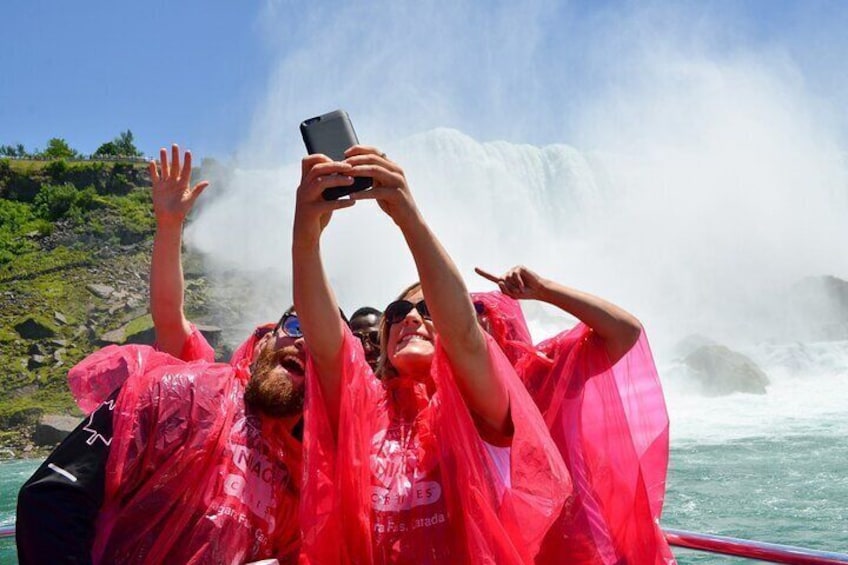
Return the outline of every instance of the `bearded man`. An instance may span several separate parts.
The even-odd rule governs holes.
[[[296,312],[289,308],[278,323],[259,326],[234,353],[229,363],[215,363],[212,347],[184,314],[184,282],[181,261],[182,229],[186,216],[208,182],[190,185],[191,155],[187,151],[181,167],[179,147],[173,145],[169,167],[167,150],[160,151],[160,173],[155,162],[150,163],[154,211],[157,221],[150,275],[150,307],[156,332],[157,347],[134,345],[106,347],[85,359],[69,372],[69,385],[80,407],[89,415],[51,455],[22,488],[18,500],[17,543],[20,563],[70,562],[75,563],[241,563],[276,557],[280,563],[296,562],[300,544],[298,513],[303,420],[304,344]]]

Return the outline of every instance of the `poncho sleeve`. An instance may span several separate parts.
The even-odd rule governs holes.
[[[307,355],[306,383],[307,387],[304,410],[303,473],[300,507],[302,537],[301,562],[319,564],[327,563],[372,562],[369,529],[369,511],[367,494],[369,490],[368,455],[363,446],[370,445],[370,434],[373,427],[379,384],[365,358],[360,341],[344,326],[344,343],[341,351],[343,372],[341,401],[338,430],[332,428],[313,360]],[[339,540],[330,544],[326,540]]]
[[[211,363],[215,361],[215,352],[202,333],[194,324],[191,324],[191,331],[184,345],[179,357],[180,360],[188,362],[193,361],[206,361]]]
[[[549,362],[537,356],[519,364],[519,369],[543,412],[551,433],[565,460],[574,482],[575,500],[562,514],[545,541],[539,563],[560,563],[563,555],[569,553],[575,563],[666,563],[674,560],[658,524],[662,509],[668,460],[669,422],[661,386],[644,331],[629,352],[614,365],[610,364],[603,341],[587,325],[579,325],[539,345]]]
[[[87,414],[95,409],[129,378],[134,375],[138,375],[162,365],[180,362],[173,357],[144,345],[128,345],[122,346],[110,345],[88,356],[70,370],[68,374],[68,383],[72,394],[81,410]]]
[[[447,493],[455,514],[460,514],[465,532],[468,557],[474,562],[517,563],[533,563],[544,536],[557,517],[572,488],[570,478],[559,453],[535,404],[519,380],[511,364],[491,337],[487,336],[490,365],[499,379],[506,385],[510,399],[510,413],[514,431],[511,442],[508,484],[501,484],[497,464],[483,442],[457,386],[452,369],[443,349],[437,344],[434,378],[438,392],[440,405],[437,417],[444,468],[453,479],[447,483],[454,492]]]
[[[91,413],[132,375],[149,371],[159,365],[178,362],[177,359],[152,347],[140,345],[111,345],[101,349],[85,358],[68,372],[68,386],[78,405],[85,414]],[[180,359],[184,361],[204,360],[210,362],[214,361],[214,351],[199,330],[192,323],[191,332],[183,348]]]

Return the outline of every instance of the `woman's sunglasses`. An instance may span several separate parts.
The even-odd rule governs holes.
[[[407,300],[398,300],[389,304],[384,311],[384,315],[388,325],[390,326],[403,320],[414,307],[423,319],[431,320],[429,310],[424,299],[414,304]]]
[[[403,320],[414,307],[422,317],[428,320],[432,319],[428,308],[425,301],[422,300],[414,304],[406,300],[397,300],[386,307],[384,313],[388,326],[395,324]],[[473,304],[477,315],[481,315],[486,312],[486,308],[483,302],[475,300]]]

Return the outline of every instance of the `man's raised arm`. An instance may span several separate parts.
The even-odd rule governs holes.
[[[171,159],[169,164],[167,149],[160,149],[160,172],[155,161],[148,163],[152,184],[153,206],[157,224],[154,237],[150,276],[150,308],[159,349],[178,358],[192,329],[184,313],[184,279],[181,260],[182,230],[185,220],[195,201],[209,183],[205,181],[198,183],[192,187],[190,183],[192,160],[190,151],[186,151],[181,166],[179,148],[175,143],[171,150]]]

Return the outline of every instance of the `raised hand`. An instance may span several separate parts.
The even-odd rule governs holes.
[[[479,268],[474,268],[477,274],[498,285],[499,289],[506,295],[515,299],[541,299],[541,295],[544,289],[542,278],[534,272],[523,266],[519,265],[512,268],[500,277],[491,274]]]
[[[173,144],[171,150],[171,159],[169,164],[167,151],[164,147],[160,151],[160,162],[161,174],[157,167],[156,160],[150,162],[148,166],[152,183],[152,195],[154,212],[158,224],[182,224],[197,198],[210,183],[202,181],[190,187],[192,163],[192,157],[190,151],[185,151],[182,166],[180,162],[180,151],[177,144]]]
[[[374,186],[369,190],[351,194],[351,200],[373,199],[377,201],[381,209],[393,219],[397,225],[401,225],[410,217],[417,213],[417,208],[407,183],[403,169],[398,165],[389,159],[378,149],[371,146],[357,145],[348,149],[345,153],[345,162],[353,166],[349,174],[358,177],[372,177]]]
[[[294,229],[294,239],[300,243],[317,244],[323,229],[328,225],[333,211],[352,206],[356,203],[352,199],[324,200],[322,194],[328,188],[353,184],[353,178],[350,174],[352,166],[344,162],[335,162],[325,155],[314,154],[303,158],[301,182],[297,190]]]

